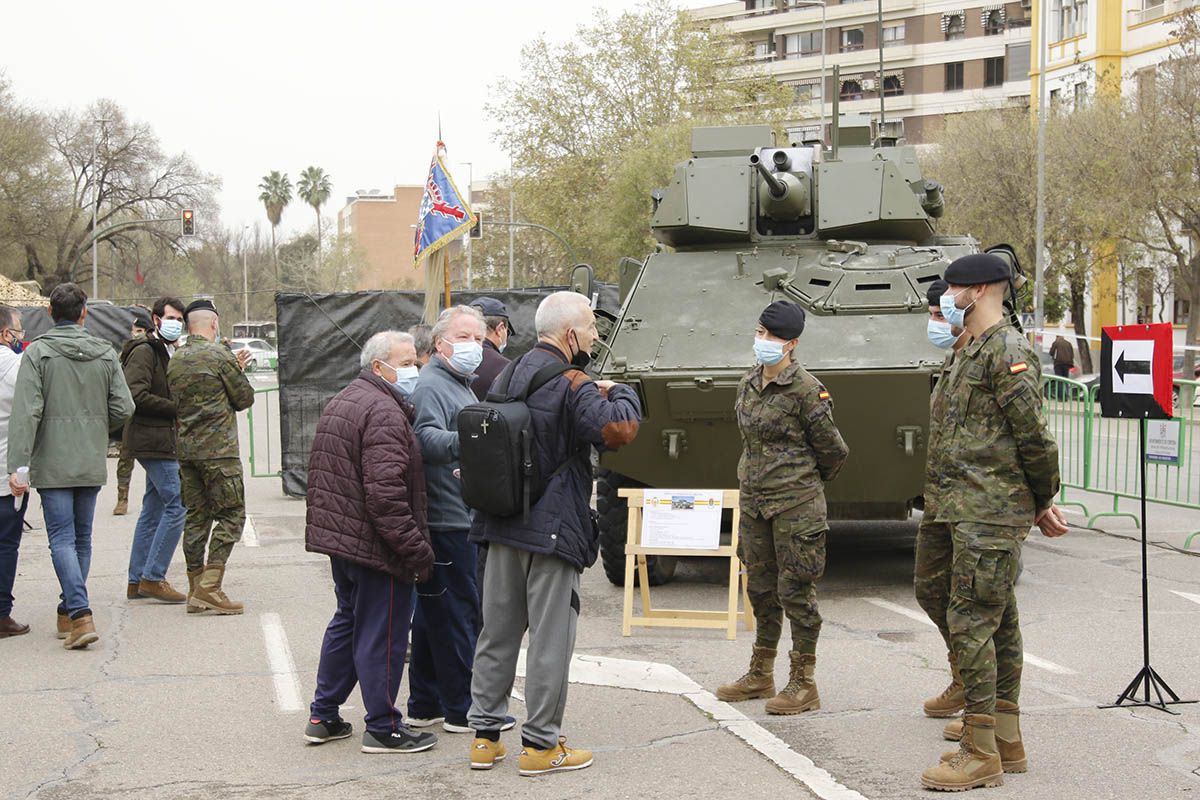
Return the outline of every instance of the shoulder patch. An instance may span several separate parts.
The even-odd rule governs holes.
[[[821,390],[818,394],[818,398],[821,400],[827,400],[831,397],[830,393],[826,390]]]
[[[1019,374],[1026,371],[1028,368],[1028,364],[1023,361],[1012,364],[1009,368],[1010,374]]]

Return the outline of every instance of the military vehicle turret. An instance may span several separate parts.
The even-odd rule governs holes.
[[[631,384],[642,399],[645,418],[635,443],[601,458],[597,494],[604,565],[610,581],[623,583],[626,507],[616,490],[627,485],[666,488],[735,488],[740,441],[732,410],[738,381],[754,362],[752,343],[758,314],[772,299],[787,298],[804,306],[809,320],[797,351],[799,361],[826,384],[835,402],[835,418],[852,452],[843,470],[826,492],[833,519],[894,520],[908,518],[922,496],[932,381],[944,355],[926,339],[927,287],[956,258],[979,249],[972,237],[939,235],[933,223],[942,213],[942,186],[922,176],[914,147],[872,144],[868,118],[836,117],[830,144],[777,144],[768,125],[694,129],[691,158],[677,166],[669,186],[655,191],[652,228],[660,246],[642,262],[625,258],[620,269],[622,306],[604,335],[597,368],[601,377]],[[651,567],[652,584],[671,579],[675,561],[659,557]]]

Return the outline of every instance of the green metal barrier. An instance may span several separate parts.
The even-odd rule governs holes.
[[[1119,499],[1140,499],[1138,425],[1154,425],[1157,421],[1105,418],[1099,414],[1098,385],[1089,387],[1077,381],[1044,375],[1044,393],[1047,422],[1059,445],[1061,481],[1060,504],[1078,507],[1087,515],[1089,527],[1103,517],[1126,517],[1139,524],[1139,516],[1120,510]],[[1177,401],[1174,420],[1178,423],[1180,442],[1177,463],[1147,463],[1147,499],[1151,502],[1172,506],[1200,510],[1200,409],[1191,403],[1200,389],[1200,381],[1176,381]],[[1067,488],[1112,496],[1112,509],[1092,513],[1083,502],[1067,500]],[[1200,534],[1199,529],[1188,536],[1183,545],[1186,550]]]
[[[272,470],[271,421],[272,393],[277,404],[279,387],[255,388],[255,403],[247,412],[247,420],[249,431],[249,460],[251,477],[278,477],[282,475],[281,466]],[[258,442],[259,436],[255,423],[255,411],[261,407],[265,424],[264,433],[262,438],[265,443],[265,448]],[[259,461],[265,449],[265,465]]]

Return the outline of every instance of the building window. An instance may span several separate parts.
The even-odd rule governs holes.
[[[1028,81],[1031,61],[1031,44],[1027,43],[1011,44],[1007,45],[1005,59],[1008,81]]]
[[[1081,82],[1074,85],[1074,103],[1077,108],[1085,105],[1088,97],[1088,88],[1086,82]]]
[[[965,28],[965,16],[961,11],[948,14],[944,14],[942,18],[942,27],[946,40],[956,40],[965,38],[966,33]]]
[[[841,52],[857,51],[862,49],[864,44],[864,32],[862,27],[854,28],[842,29],[841,34]]]
[[[1155,94],[1156,76],[1156,67],[1152,66],[1138,70],[1135,74],[1137,102],[1142,105],[1152,102]]]
[[[758,11],[776,10],[775,0],[750,0],[748,10]]]
[[[1005,73],[1004,56],[984,59],[984,87],[990,87],[1001,86],[1005,80]]]
[[[792,58],[819,53],[821,49],[821,31],[816,31],[793,34],[787,34],[784,38],[785,58]]]
[[[789,141],[795,144],[802,144],[808,142],[818,142],[822,141],[821,125],[814,125],[812,126],[804,126],[793,128],[787,130]]]
[[[883,43],[884,47],[890,46],[903,43],[905,39],[905,23],[901,22],[892,26],[885,26],[883,29]]]
[[[1005,13],[1003,9],[995,9],[984,11],[983,25],[984,35],[986,36],[1003,34],[1005,27]]]
[[[1058,41],[1086,34],[1088,27],[1088,0],[1052,0],[1051,11],[1051,26],[1052,40]]]
[[[1052,89],[1049,93],[1049,101],[1052,108],[1057,106],[1060,102],[1061,98],[1061,89]]]
[[[945,82],[944,87],[945,91],[955,91],[963,89],[963,82],[964,66],[963,62],[945,63]]]
[[[894,74],[890,74],[884,76],[883,83],[883,90],[884,96],[896,96],[904,94],[903,79],[902,75]]]
[[[1188,325],[1190,317],[1190,301],[1182,299],[1177,299],[1174,301],[1173,316],[1173,324],[1178,325]]]
[[[852,79],[842,81],[840,95],[840,100],[859,100],[863,99],[863,88],[860,81]]]
[[[812,103],[819,103],[822,99],[821,85],[819,80],[800,82],[793,84],[794,98],[796,104],[801,105]]]
[[[772,58],[775,50],[775,40],[772,38],[766,41],[759,41],[754,44],[754,54],[756,60],[768,60]]]

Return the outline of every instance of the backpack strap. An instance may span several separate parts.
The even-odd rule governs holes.
[[[516,398],[524,402],[534,393],[555,378],[575,368],[573,364],[552,364],[544,366],[537,370],[523,392]]]
[[[513,373],[520,359],[509,363],[497,378],[493,385],[488,391],[485,396],[486,402],[504,402],[509,399],[508,392]]]

